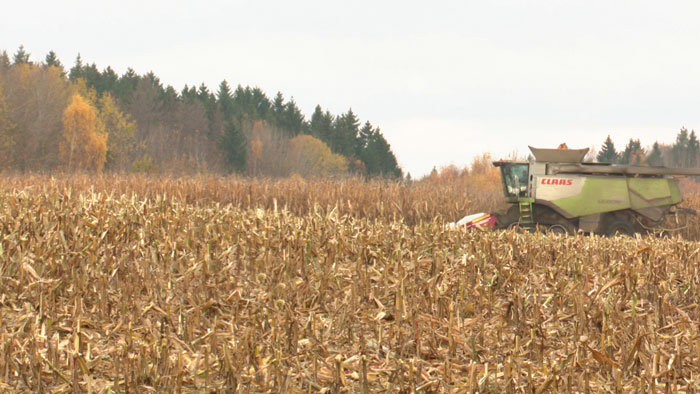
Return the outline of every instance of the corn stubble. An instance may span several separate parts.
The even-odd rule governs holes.
[[[700,368],[698,244],[681,238],[640,238],[560,237],[512,232],[447,231],[440,220],[417,220],[410,224],[390,216],[352,215],[334,206],[309,205],[303,213],[279,206],[269,208],[185,198],[172,186],[162,194],[104,188],[80,188],[78,183],[44,180],[32,186],[4,183],[0,196],[0,391],[23,392],[473,392],[485,393],[602,392],[696,392]]]

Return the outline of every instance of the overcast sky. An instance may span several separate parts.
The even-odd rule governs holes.
[[[403,168],[415,177],[425,174],[435,166],[468,164],[475,155],[489,151],[497,158],[515,151],[526,155],[528,146],[553,147],[564,141],[571,147],[599,146],[609,133],[619,149],[633,136],[647,146],[657,141],[671,143],[681,126],[700,131],[700,2],[696,1],[535,0],[519,1],[303,1],[131,1],[112,2],[67,0],[4,3],[0,24],[0,48],[13,54],[21,43],[37,62],[53,49],[69,69],[79,52],[85,62],[94,63],[101,69],[110,66],[121,74],[130,66],[141,74],[152,71],[175,89],[204,82],[213,91],[224,78],[232,85],[259,86],[272,98],[277,91],[294,98],[308,119],[317,103],[337,115],[351,107],[363,122],[368,119],[384,133]]]

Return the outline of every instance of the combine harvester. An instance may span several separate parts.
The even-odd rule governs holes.
[[[678,224],[681,216],[696,213],[691,210],[676,207],[682,200],[678,181],[671,175],[700,176],[700,168],[669,168],[582,162],[589,149],[541,149],[529,147],[535,158],[534,162],[512,161],[498,161],[493,163],[500,171],[506,200],[511,206],[507,211],[493,214],[483,213],[468,216],[455,223],[455,227],[504,229],[518,227],[530,230],[538,229],[560,234],[572,234],[578,232],[606,235],[631,234],[661,230],[681,230],[684,226],[667,229],[661,227],[666,218],[673,214]]]

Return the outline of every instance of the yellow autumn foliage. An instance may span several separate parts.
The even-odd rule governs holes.
[[[340,175],[346,173],[348,169],[348,161],[344,156],[333,153],[325,143],[318,139],[309,135],[302,134],[290,139],[289,144],[288,165],[291,172],[303,176],[327,176]]]
[[[59,147],[59,154],[65,167],[70,171],[77,170],[100,172],[103,168],[106,158],[106,150],[107,134],[102,132],[103,128],[97,116],[97,110],[80,95],[76,94],[72,99],[71,103],[64,112],[63,116],[64,138]]]
[[[109,169],[123,171],[129,169],[132,165],[133,157],[137,147],[136,140],[136,125],[129,115],[122,112],[115,101],[109,93],[105,93],[98,100],[99,113],[98,118],[104,126],[105,131],[109,137],[106,156],[107,158]]]

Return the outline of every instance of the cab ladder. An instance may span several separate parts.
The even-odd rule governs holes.
[[[535,226],[533,207],[534,198],[527,197],[529,198],[521,198],[518,203],[519,205],[519,216],[518,225],[522,228],[533,229]]]

